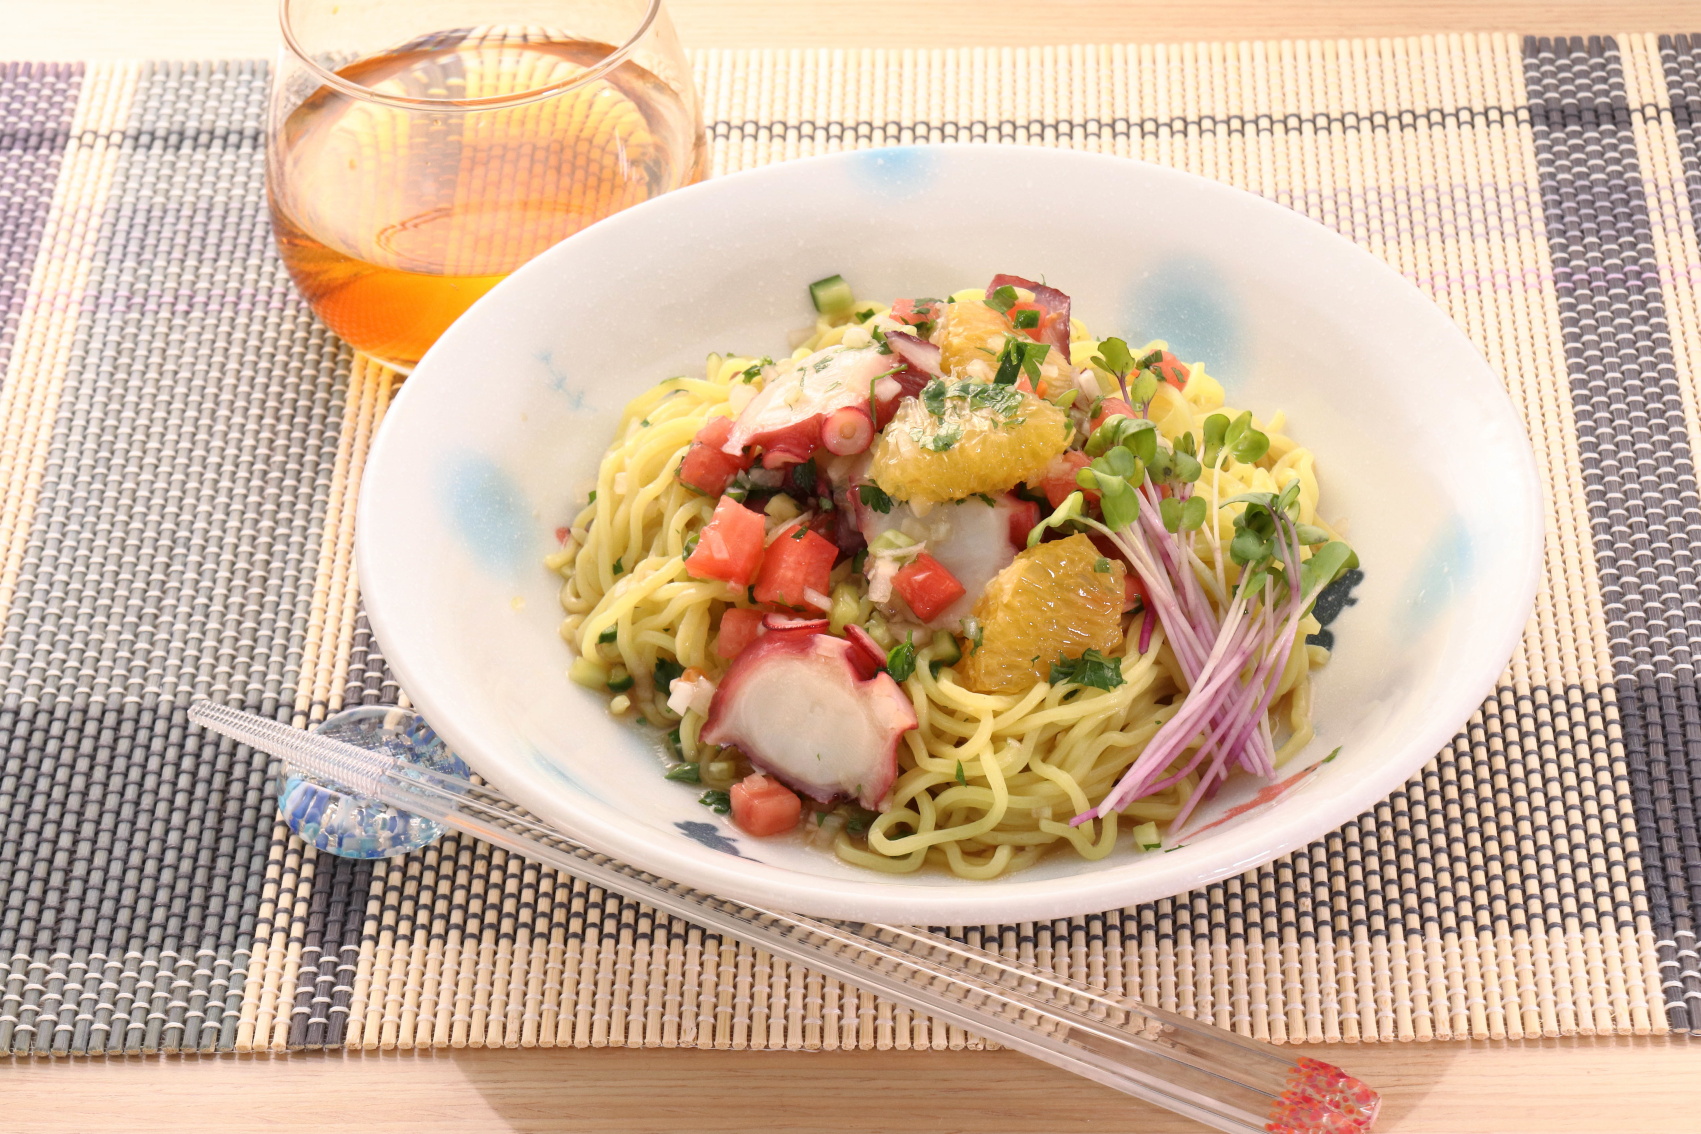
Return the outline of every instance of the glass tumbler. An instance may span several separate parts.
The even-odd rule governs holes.
[[[683,51],[659,0],[280,0],[284,47],[270,93],[267,148],[268,192],[276,242],[296,285],[326,324],[354,347],[401,372],[408,371],[449,324],[504,276],[552,244],[611,213],[701,178],[705,146],[698,103]]]

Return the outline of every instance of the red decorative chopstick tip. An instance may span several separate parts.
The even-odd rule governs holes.
[[[1357,1134],[1370,1130],[1380,1107],[1380,1096],[1367,1085],[1330,1064],[1310,1058],[1299,1058],[1283,1093],[1273,1105],[1265,1129],[1269,1134]]]

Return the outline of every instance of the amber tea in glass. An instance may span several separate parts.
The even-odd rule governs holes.
[[[277,244],[296,285],[327,325],[356,348],[405,372],[469,304],[538,252],[609,214],[695,180],[702,173],[703,139],[696,99],[682,55],[658,1],[530,3],[326,3],[283,0],[286,47],[273,91],[268,153],[268,189]],[[479,26],[456,26],[475,14]]]

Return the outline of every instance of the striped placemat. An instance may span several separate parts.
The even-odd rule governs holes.
[[[347,705],[403,698],[363,620],[351,564],[352,520],[363,457],[395,382],[326,335],[295,295],[270,245],[263,190],[264,64],[0,65],[0,919],[0,1051],[69,1053],[459,1045],[685,1045],[764,1048],[973,1046],[972,1037],[479,844],[450,837],[411,858],[367,864],[315,855],[278,828],[267,761],[186,726],[185,705],[204,695],[305,724]],[[1701,635],[1701,507],[1691,459],[1698,423],[1701,37],[1548,40],[1497,37],[1224,45],[914,51],[722,51],[696,55],[717,173],[841,147],[986,139],[1097,149],[1180,166],[1263,194],[1332,226],[1399,268],[1456,318],[1503,376],[1533,438],[1551,502],[1547,570],[1535,617],[1499,688],[1434,761],[1382,805],[1304,850],[1240,877],[1167,901],[1063,921],[967,929],[969,939],[1251,1035],[1286,1041],[1521,1037],[1701,1029],[1694,905],[1701,900],[1701,721],[1690,633]]]

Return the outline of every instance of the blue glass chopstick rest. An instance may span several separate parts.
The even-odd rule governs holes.
[[[310,845],[339,857],[373,859],[403,855],[434,842],[446,831],[442,823],[346,791],[328,781],[300,774],[286,765],[286,778],[278,797],[280,810],[289,828]],[[364,706],[343,711],[325,720],[313,731],[360,747],[373,749],[444,774],[468,778],[469,770],[419,714],[392,706]]]

